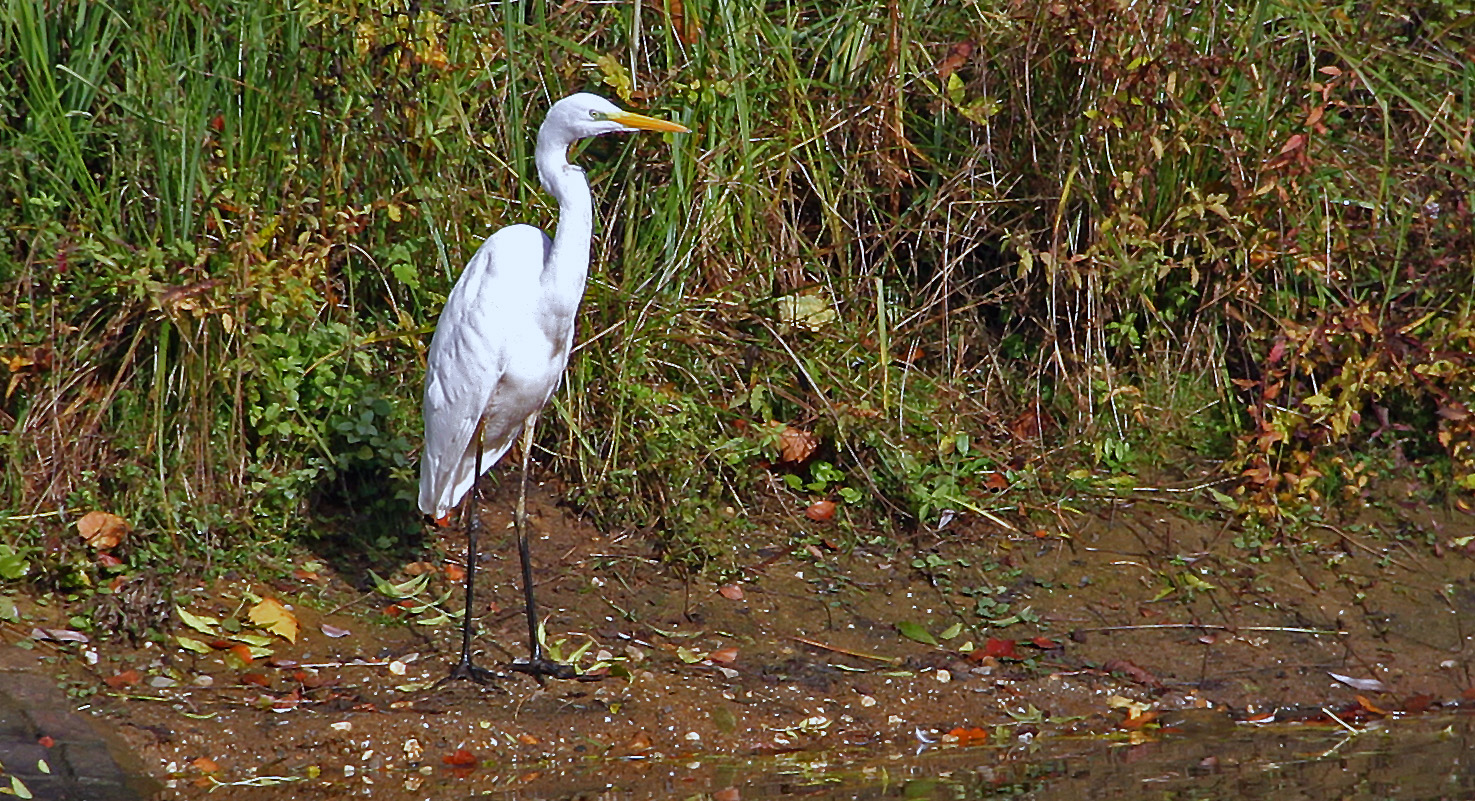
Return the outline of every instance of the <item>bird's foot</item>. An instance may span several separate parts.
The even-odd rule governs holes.
[[[499,679],[508,678],[501,673],[474,665],[467,659],[463,659],[451,667],[449,674],[436,685],[459,680],[469,680],[482,685],[495,685]]]
[[[602,676],[589,676],[579,673],[573,665],[557,662],[541,656],[529,659],[518,659],[507,666],[510,671],[532,675],[542,686],[548,678],[567,680],[592,681],[600,680]]]

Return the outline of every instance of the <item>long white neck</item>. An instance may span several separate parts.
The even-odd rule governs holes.
[[[592,198],[584,171],[567,161],[567,152],[571,142],[560,136],[551,136],[540,130],[535,152],[535,160],[542,186],[558,201],[559,213],[551,250],[545,263],[542,280],[554,301],[570,307],[559,310],[571,317],[576,310],[583,293],[588,272],[593,224]]]

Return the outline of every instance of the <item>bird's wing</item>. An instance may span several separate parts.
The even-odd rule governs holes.
[[[499,230],[477,251],[454,287],[441,314],[429,351],[423,405],[425,438],[422,451],[419,505],[423,512],[439,518],[454,508],[471,486],[476,463],[472,440],[479,420],[496,404],[497,390],[509,365],[509,349],[516,344],[508,321],[518,318],[518,306],[534,302],[528,296],[528,286],[535,287],[550,240],[533,227],[518,225]],[[482,463],[483,472],[495,464],[515,440],[517,429],[484,431]]]

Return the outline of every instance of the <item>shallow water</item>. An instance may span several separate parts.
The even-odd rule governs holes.
[[[1246,730],[1210,739],[1171,739],[1134,745],[1096,741],[1067,741],[1002,748],[936,748],[915,753],[866,758],[799,756],[761,764],[724,761],[698,766],[699,760],[654,769],[641,780],[623,784],[596,766],[585,776],[545,777],[506,795],[521,798],[638,798],[707,796],[728,799],[792,798],[1081,799],[1221,799],[1293,801],[1475,798],[1475,725],[1470,717],[1394,723],[1357,733],[1328,729]]]
[[[797,754],[751,758],[630,759],[501,771],[483,768],[458,773],[439,769],[429,775],[380,773],[328,778],[281,787],[217,788],[208,794],[212,799],[329,798],[458,799],[462,798],[581,799],[709,798],[718,801],[781,799],[1122,799],[1325,801],[1475,799],[1475,717],[1388,722],[1354,733],[1323,728],[1245,729],[1204,738],[1170,738],[1136,744],[1090,739],[1071,739],[997,747],[922,747],[920,751],[884,754]],[[181,788],[159,798],[204,797],[204,791]]]

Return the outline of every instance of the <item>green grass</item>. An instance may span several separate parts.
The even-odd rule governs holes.
[[[413,540],[418,404],[428,332],[461,266],[488,233],[512,221],[548,225],[555,213],[528,170],[531,134],[552,99],[588,89],[690,124],[693,136],[594,141],[578,156],[594,184],[599,220],[579,352],[540,436],[542,466],[569,479],[573,499],[605,526],[647,529],[671,558],[694,566],[721,560],[749,517],[841,497],[845,515],[902,529],[951,509],[1007,519],[1020,501],[1068,494],[1080,476],[1146,472],[1187,448],[1251,474],[1245,506],[1267,514],[1309,492],[1317,459],[1363,448],[1379,414],[1434,426],[1411,435],[1451,492],[1472,486],[1475,426],[1457,413],[1475,401],[1470,131],[1475,93],[1471,18],[1452,3],[1357,5],[1294,0],[1241,6],[800,1],[759,5],[712,0],[659,4],[273,4],[144,0],[130,6],[9,0],[0,18],[0,382],[0,514],[6,543],[25,548],[87,508],[109,508],[136,523],[141,541],[189,550],[356,533],[355,546],[379,553]],[[782,464],[773,433],[786,425],[815,432],[820,447],[805,465]]]

